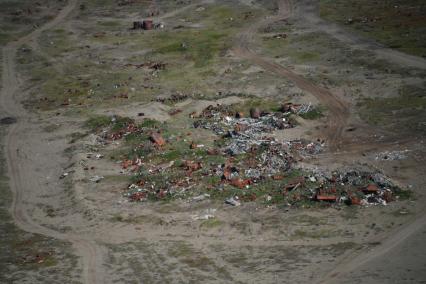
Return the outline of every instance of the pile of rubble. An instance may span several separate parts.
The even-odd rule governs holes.
[[[162,132],[158,128],[137,126],[132,120],[113,118],[112,125],[102,133],[103,139],[109,141],[121,139],[129,134],[142,135],[142,143],[133,150],[133,158],[121,160],[122,173],[134,176],[134,182],[125,190],[124,195],[131,201],[138,202],[148,200],[158,200],[170,198],[189,198],[196,201],[216,196],[224,197],[227,204],[237,206],[246,201],[253,201],[260,198],[269,204],[280,204],[284,203],[295,206],[308,203],[360,205],[380,204],[384,205],[396,199],[400,189],[394,185],[381,174],[352,170],[329,173],[301,170],[297,163],[308,156],[315,156],[323,150],[324,143],[319,141],[314,142],[301,140],[291,141],[277,141],[273,135],[275,131],[294,127],[290,118],[290,114],[308,110],[310,106],[285,104],[279,112],[265,112],[252,108],[248,117],[229,106],[209,106],[194,118],[193,127],[211,130],[220,138],[212,149],[184,139],[178,143],[188,143],[186,150],[182,152],[178,159],[164,160],[164,155],[175,149],[173,137],[162,137]],[[221,157],[224,162],[213,162],[221,159],[210,159],[209,156]],[[198,198],[192,196],[199,194]]]
[[[372,173],[364,171],[360,171],[350,170],[352,171],[339,172],[335,172],[328,176],[324,174],[317,174],[310,177],[311,180],[317,181],[312,197],[314,200],[344,203],[350,205],[374,205],[378,204],[385,205],[390,202],[395,200],[394,192],[399,190],[395,185],[382,174],[378,173]]]
[[[322,150],[324,143],[318,142],[309,142],[300,140],[294,141],[279,142],[271,135],[274,131],[286,129],[295,127],[289,119],[290,114],[310,111],[310,106],[286,104],[282,106],[281,112],[265,112],[253,107],[250,111],[250,117],[244,117],[243,112],[233,112],[231,107],[227,106],[209,106],[201,113],[198,119],[193,124],[195,128],[200,128],[212,130],[215,134],[224,137],[227,145],[222,149],[224,153],[234,156],[250,152],[254,146],[261,147],[269,147],[271,151],[267,151],[262,155],[270,156],[270,160],[277,156],[278,151],[283,158],[286,151],[296,150],[303,156],[317,154]]]

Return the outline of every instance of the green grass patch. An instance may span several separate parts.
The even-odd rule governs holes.
[[[85,126],[94,131],[96,131],[100,130],[100,129],[108,126],[112,123],[111,121],[111,117],[107,116],[93,116],[86,121]]]
[[[323,117],[324,117],[323,111],[322,108],[318,107],[316,107],[314,108],[308,112],[299,115],[303,118],[309,120],[314,120],[319,119]]]
[[[360,0],[320,0],[320,13],[323,18],[341,24],[350,31],[372,38],[389,47],[397,49],[404,52],[419,56],[426,56],[426,20],[425,14],[426,8],[424,1],[420,0],[403,1],[399,0],[378,1]]]
[[[212,219],[205,220],[200,224],[200,228],[203,229],[210,229],[223,226],[224,224],[224,222],[216,218],[210,218]]]
[[[409,132],[422,135],[426,135],[426,129],[424,123],[426,120],[426,98],[424,85],[423,87],[407,86],[402,87],[399,91],[399,95],[397,96],[385,98],[366,98],[359,102],[360,112],[361,117],[368,122],[374,125],[379,125],[390,128],[397,127],[402,132],[406,131]]]

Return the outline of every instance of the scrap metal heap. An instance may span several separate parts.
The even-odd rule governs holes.
[[[292,206],[312,206],[317,203],[325,206],[385,204],[406,195],[406,191],[397,187],[382,174],[351,170],[329,173],[301,170],[297,162],[312,157],[324,150],[324,143],[300,140],[294,141],[278,141],[274,137],[273,132],[295,127],[289,116],[296,114],[307,106],[296,106],[286,104],[279,112],[262,112],[255,108],[250,110],[250,117],[244,117],[243,113],[235,110],[232,106],[209,106],[198,115],[192,114],[193,127],[210,130],[218,137],[212,148],[187,141],[185,137],[170,134],[163,125],[153,127],[137,126],[130,120],[116,120],[111,127],[103,132],[104,139],[112,141],[132,135],[141,138],[142,143],[136,146],[129,157],[122,162],[123,173],[133,175],[134,182],[126,189],[124,195],[131,201],[159,200],[177,198],[200,201],[206,198],[222,198],[227,204],[238,205],[245,201],[260,200],[267,204],[282,204]],[[188,145],[173,159],[168,158],[183,144]]]

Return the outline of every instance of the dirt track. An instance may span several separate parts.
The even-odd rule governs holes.
[[[254,36],[259,28],[279,20],[288,18],[291,14],[291,6],[288,0],[279,1],[279,11],[278,15],[266,19],[252,25],[237,38],[237,45],[234,49],[234,53],[238,56],[253,62],[258,65],[267,70],[292,81],[298,87],[316,97],[329,111],[328,122],[328,126],[325,132],[325,135],[331,150],[338,150],[343,132],[349,117],[349,107],[341,98],[324,88],[315,85],[293,71],[255,53],[250,47]]]
[[[85,283],[103,283],[102,276],[104,275],[99,270],[97,264],[99,256],[97,253],[98,247],[94,242],[75,235],[56,231],[35,223],[28,214],[26,204],[24,197],[27,191],[36,191],[40,189],[41,185],[37,183],[33,172],[24,170],[24,166],[27,161],[18,145],[25,142],[31,149],[30,141],[25,141],[21,140],[26,128],[31,127],[31,120],[33,117],[22,107],[19,92],[21,85],[16,69],[15,63],[16,51],[21,45],[36,40],[40,33],[53,27],[61,23],[73,10],[77,4],[77,0],[70,0],[65,8],[64,7],[55,19],[15,42],[10,43],[3,48],[3,72],[1,96],[0,97],[2,112],[7,115],[16,117],[19,121],[9,128],[5,141],[5,149],[10,180],[10,187],[13,193],[13,200],[11,213],[17,224],[23,230],[71,242],[77,251],[78,255],[82,257],[83,278]]]
[[[238,37],[236,46],[234,49],[234,54],[240,57],[248,60],[258,65],[267,70],[292,81],[301,89],[315,96],[321,103],[329,109],[328,126],[326,133],[331,150],[335,152],[343,142],[342,135],[347,122],[350,116],[350,111],[349,107],[342,99],[323,88],[316,86],[293,71],[257,54],[249,47],[253,42],[253,37],[260,28],[276,21],[288,18],[292,12],[292,8],[289,0],[281,0],[279,3],[279,11],[278,15],[270,17],[251,26],[243,33]],[[354,252],[350,252],[340,260],[331,272],[323,277],[319,277],[318,283],[339,283],[342,279],[337,277],[341,277],[356,269],[362,265],[383,255],[402,243],[410,236],[426,226],[426,218],[423,211],[413,218],[413,222],[393,232],[380,236],[377,241],[384,241],[381,245],[374,250],[364,253]],[[378,56],[402,66],[418,68],[425,68],[425,64],[423,59],[401,53],[397,51],[382,47],[377,44],[366,41],[342,32],[336,28],[332,29],[314,16],[313,12],[307,12],[307,16],[310,20],[310,24],[321,22],[318,28],[322,28],[344,42],[349,43],[357,43],[358,48],[369,49],[373,49]],[[357,145],[352,145],[351,150],[359,153],[368,149],[377,147],[382,148],[395,143],[387,141],[380,142],[376,142]],[[334,159],[333,154],[327,153],[325,157],[332,160]],[[412,143],[410,138],[408,142],[399,141],[399,143]],[[345,145],[343,151],[347,150]]]
[[[34,222],[27,212],[27,206],[24,199],[26,192],[42,187],[42,185],[35,183],[34,173],[25,169],[25,163],[29,162],[24,158],[18,148],[20,144],[25,143],[27,147],[31,148],[30,141],[23,140],[23,132],[32,125],[31,121],[33,117],[23,109],[20,103],[21,99],[17,94],[22,85],[15,70],[15,54],[20,45],[35,40],[41,32],[61,23],[76,6],[77,0],[70,0],[68,4],[55,19],[29,35],[24,37],[17,42],[7,45],[3,50],[3,88],[0,96],[2,112],[18,118],[18,123],[10,127],[6,140],[6,147],[7,159],[11,181],[11,186],[14,196],[12,207],[12,214],[18,225],[24,230],[72,242],[82,260],[82,266],[84,270],[83,278],[85,283],[105,283],[104,272],[100,268],[102,264],[102,256],[101,249],[92,238],[78,236],[72,233],[62,233],[45,227]],[[330,112],[326,136],[331,147],[335,150],[339,148],[343,132],[350,114],[348,105],[339,97],[326,89],[316,86],[293,71],[275,63],[270,59],[261,57],[250,49],[254,34],[262,26],[277,20],[290,16],[290,2],[285,0],[280,2],[280,14],[253,25],[238,37],[238,45],[234,50],[235,54],[255,63],[269,71],[292,81],[300,88],[318,98],[323,105],[327,106]],[[338,266],[339,271],[346,272],[390,249],[414,232],[415,225],[424,225],[425,217],[402,229],[393,237],[384,243],[379,250],[367,255],[361,255],[350,262]],[[331,280],[337,275],[332,271],[325,281]],[[167,15],[175,15],[175,11]],[[111,238],[120,238],[112,236]]]

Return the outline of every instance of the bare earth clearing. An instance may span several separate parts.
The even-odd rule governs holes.
[[[338,26],[320,19],[316,1],[205,1],[69,1],[52,18],[17,40],[9,40],[2,48],[0,115],[9,188],[13,195],[9,213],[20,230],[65,243],[46,258],[38,250],[29,252],[34,258],[30,266],[21,259],[2,256],[2,283],[183,283],[423,283],[426,278],[426,246],[422,240],[426,234],[425,177],[425,60],[376,44],[374,40],[355,36]],[[259,148],[232,155],[224,150],[234,136],[243,141],[247,135],[265,140],[267,145],[302,145],[288,149],[292,168],[276,173],[273,164],[271,174],[256,178],[241,174],[244,165],[261,169]],[[354,190],[367,201],[368,188],[348,190],[336,183],[334,173],[354,170],[383,174],[396,188],[386,202],[363,203],[349,194]],[[263,117],[285,121],[274,128],[267,138],[239,130],[223,135],[215,126],[248,121],[249,128],[264,123]],[[146,18],[150,13],[155,23],[164,23],[164,27],[147,31],[130,30],[133,21]],[[287,102],[312,107],[308,112],[283,111],[280,105]],[[66,263],[57,251],[61,249],[68,260],[77,257],[78,261],[63,280]],[[232,118],[228,113],[246,115],[256,108],[265,111],[256,118]],[[241,206],[225,205],[224,200],[240,195]],[[319,200],[321,195],[340,194],[347,199]],[[336,188],[323,188],[319,181],[322,174]],[[307,154],[307,144],[321,149]],[[377,189],[371,184],[374,200]],[[304,199],[306,192],[315,194]]]

